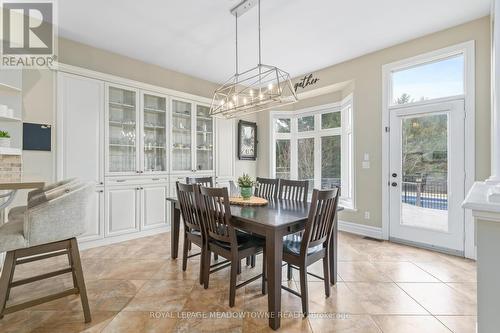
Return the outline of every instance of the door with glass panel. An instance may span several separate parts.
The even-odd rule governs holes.
[[[146,173],[158,173],[167,171],[166,143],[167,143],[166,137],[167,119],[167,98],[163,96],[159,96],[151,93],[142,93],[142,118],[143,134],[142,138],[143,142],[142,161],[143,165],[142,170]]]
[[[418,106],[393,108],[390,112],[390,198],[390,238],[396,240],[401,240],[441,249],[462,252],[464,245],[464,212],[460,205],[464,195],[465,168],[464,153],[464,107],[463,100]]]
[[[214,141],[213,124],[213,118],[209,116],[210,107],[197,104],[196,107],[196,116],[195,120],[196,132],[196,160],[195,169],[198,171],[209,171],[213,170],[213,145]]]
[[[139,154],[137,154],[139,142],[138,127],[140,120],[138,109],[138,91],[127,87],[111,85],[106,85],[107,103],[106,113],[107,123],[106,129],[107,135],[107,172],[113,174],[135,174],[139,172]]]
[[[192,123],[193,103],[176,99],[172,99],[171,113],[172,129],[172,137],[171,141],[172,155],[171,159],[172,167],[172,171],[177,172],[181,171],[188,172],[193,172],[192,139]]]

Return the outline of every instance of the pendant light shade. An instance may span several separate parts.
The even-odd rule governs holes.
[[[255,0],[243,0],[240,4],[230,11],[236,18],[236,71],[234,75],[215,91],[211,106],[210,113],[213,116],[222,116],[229,118],[254,113],[297,102],[298,100],[289,75],[286,71],[282,70],[275,66],[266,65],[262,64],[261,59],[260,6],[260,0],[258,0],[259,18],[258,30],[259,32],[259,57],[257,66],[239,74],[238,65],[238,15],[246,12],[255,4]]]

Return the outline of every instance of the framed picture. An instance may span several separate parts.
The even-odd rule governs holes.
[[[238,158],[241,160],[256,160],[257,154],[257,125],[256,123],[240,120],[238,124]]]

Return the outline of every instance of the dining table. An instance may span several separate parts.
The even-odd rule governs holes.
[[[306,202],[276,199],[270,200],[266,206],[243,206],[231,205],[231,222],[235,228],[258,235],[265,238],[266,255],[268,310],[269,326],[276,331],[280,326],[282,314],[281,307],[283,236],[299,232],[305,228],[305,224],[308,218],[310,203]],[[180,225],[180,207],[176,198],[166,198],[170,202],[171,226],[171,258],[175,260],[178,256]],[[336,284],[337,280],[338,240],[338,226],[336,213],[333,232],[329,246],[330,278],[331,284]],[[343,207],[338,207],[337,211],[341,211]]]

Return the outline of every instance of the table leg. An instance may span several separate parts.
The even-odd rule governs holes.
[[[176,206],[175,202],[171,202],[171,207],[170,211],[171,215],[171,256],[172,259],[176,259],[178,256],[179,239],[180,227],[180,210],[176,208]]]
[[[282,265],[283,236],[278,230],[269,230],[266,236],[267,281],[268,289],[268,300],[269,326],[276,331],[280,326],[281,308],[281,297]]]
[[[338,250],[338,226],[337,213],[334,220],[334,226],[331,239],[329,246],[330,247],[329,251],[330,271],[330,283],[334,285],[337,283],[337,272]]]

